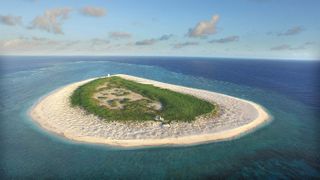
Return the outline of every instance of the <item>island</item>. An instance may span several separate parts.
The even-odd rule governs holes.
[[[70,84],[59,89],[40,99],[30,110],[30,115],[35,122],[45,129],[72,140],[89,143],[107,144],[112,146],[131,147],[171,145],[190,145],[231,139],[251,131],[270,120],[270,116],[262,106],[250,101],[215,92],[170,84],[123,74],[94,78]]]

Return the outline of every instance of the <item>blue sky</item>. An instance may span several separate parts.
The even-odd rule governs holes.
[[[210,0],[197,1],[193,0],[139,0],[135,1],[123,0],[23,0],[1,0],[0,13],[0,54],[5,55],[90,55],[181,56],[228,57],[286,59],[319,59],[320,41],[320,1],[314,0]]]

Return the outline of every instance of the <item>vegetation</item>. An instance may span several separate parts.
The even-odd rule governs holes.
[[[81,86],[75,90],[71,97],[71,104],[74,106],[79,106],[87,111],[107,120],[135,120],[139,121],[152,120],[157,115],[162,116],[166,121],[170,121],[174,120],[179,121],[193,121],[197,116],[210,113],[214,113],[216,108],[213,104],[190,95],[183,94],[169,90],[156,87],[152,85],[141,84],[118,77],[110,77],[108,78],[101,78],[90,82]],[[123,109],[110,109],[100,105],[98,101],[93,98],[93,94],[104,88],[96,88],[106,84],[108,85],[103,89],[114,88],[123,88],[139,94],[147,98],[135,101],[124,100],[125,105]],[[161,110],[155,110],[145,105],[151,101],[156,101],[160,102],[162,106]]]

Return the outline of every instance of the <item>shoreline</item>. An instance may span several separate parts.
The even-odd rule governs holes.
[[[77,87],[97,78],[90,79],[66,85],[53,91],[47,95],[41,98],[33,105],[28,113],[35,122],[45,129],[58,135],[71,140],[87,143],[104,144],[112,146],[125,147],[164,146],[165,145],[188,145],[205,143],[232,139],[254,130],[272,118],[269,115],[262,106],[250,101],[218,93],[164,83],[127,75],[115,75],[126,79],[145,84],[152,84],[158,87],[165,88],[182,93],[190,94],[202,99],[212,102],[218,101],[218,105],[222,107],[225,112],[220,116],[206,122],[207,120],[200,119],[188,124],[186,123],[173,123],[170,128],[163,128],[156,122],[132,123],[105,122],[94,116],[86,114],[82,109],[69,107],[68,98]]]

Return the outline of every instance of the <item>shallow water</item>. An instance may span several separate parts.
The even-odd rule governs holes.
[[[233,178],[248,177],[264,178],[271,177],[285,178],[296,177],[320,177],[319,119],[318,86],[313,79],[317,77],[313,70],[318,64],[309,64],[315,62],[299,62],[300,64],[289,65],[281,69],[283,63],[269,62],[257,71],[249,70],[259,66],[258,60],[246,61],[236,61],[239,65],[235,73],[235,63],[230,63],[231,60],[201,59],[197,65],[196,59],[181,59],[177,60],[152,58],[138,58],[68,57],[1,57],[0,61],[1,71],[0,103],[1,109],[1,173],[3,177],[20,178],[24,177],[45,178],[115,178],[119,177],[148,179],[189,178],[229,177]],[[100,145],[92,145],[74,142],[61,138],[42,129],[30,119],[27,113],[30,108],[39,98],[61,86],[77,81],[103,75],[108,74],[123,73],[170,83],[220,92],[254,101],[264,106],[274,118],[272,122],[254,132],[234,140],[186,147],[157,147],[137,149],[122,149]],[[284,70],[288,73],[279,73]]]

